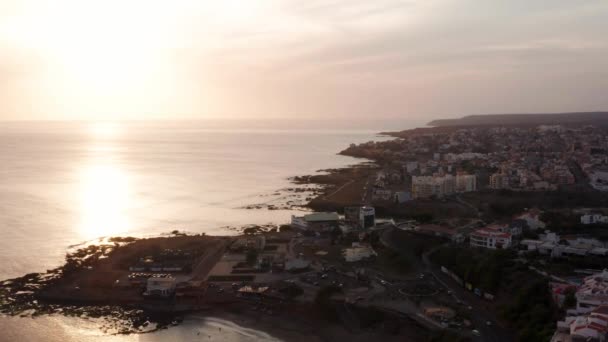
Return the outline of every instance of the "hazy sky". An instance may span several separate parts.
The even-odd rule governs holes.
[[[293,118],[378,117],[427,118],[460,116],[464,114],[496,112],[540,112],[608,110],[608,0],[416,0],[404,1],[382,0],[243,0],[191,1],[118,0],[0,0],[0,119],[236,118],[275,117]]]

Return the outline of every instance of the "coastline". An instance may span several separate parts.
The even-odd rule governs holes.
[[[109,276],[118,277],[120,272],[129,273],[127,269],[116,264],[126,255],[135,255],[137,251],[147,253],[146,247],[160,243],[165,245],[186,246],[206,242],[210,244],[205,250],[209,251],[218,244],[232,244],[238,237],[191,235],[175,232],[170,236],[140,239],[130,238],[112,238],[113,244],[84,247],[66,256],[66,264],[42,274],[28,274],[21,277],[0,282],[0,314],[9,316],[25,318],[33,318],[45,315],[59,315],[99,320],[101,333],[112,335],[144,334],[156,332],[179,325],[193,317],[214,317],[233,322],[241,329],[251,329],[261,331],[278,340],[300,341],[322,341],[348,338],[354,341],[364,341],[375,336],[382,336],[389,341],[400,341],[399,337],[393,332],[374,329],[352,329],[340,322],[325,318],[328,308],[307,300],[283,298],[279,301],[270,299],[266,305],[273,308],[259,311],[257,302],[243,299],[228,291],[224,294],[210,288],[204,291],[209,292],[204,303],[193,300],[179,301],[141,298],[137,289],[117,287],[113,285],[104,285],[101,279]],[[400,327],[396,330],[413,331],[422,340],[431,333],[410,319],[382,312],[384,320]],[[272,239],[273,230],[253,229],[240,237],[265,235]],[[187,276],[196,278],[199,266],[207,263],[207,255],[214,255],[211,251],[196,260],[197,267]],[[327,303],[337,311],[343,304],[338,301]],[[201,271],[200,279],[206,279],[210,269]],[[91,282],[90,277],[95,273],[103,274],[102,278],[96,277]],[[298,275],[286,273],[287,278]],[[112,270],[106,270],[109,265],[114,265]],[[371,309],[359,308],[365,312]]]

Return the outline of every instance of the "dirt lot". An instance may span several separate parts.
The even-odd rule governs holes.
[[[152,255],[163,249],[175,249],[199,251],[201,256],[194,261],[195,266],[209,257],[207,251],[212,252],[216,251],[219,244],[225,244],[224,238],[199,236],[178,236],[143,239],[121,247],[107,248],[105,253],[99,253],[99,247],[90,246],[86,249],[94,252],[78,261],[81,265],[86,265],[65,273],[64,277],[41,293],[41,297],[51,301],[63,301],[101,303],[107,304],[116,303],[134,303],[142,301],[141,289],[127,285],[127,276],[130,272],[128,268],[140,258],[148,255]]]

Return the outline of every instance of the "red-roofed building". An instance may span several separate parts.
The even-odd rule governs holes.
[[[470,235],[470,245],[473,247],[479,247],[493,249],[505,249],[510,247],[512,243],[512,235],[507,232],[502,232],[498,229],[494,227],[486,227],[473,231]]]
[[[552,297],[554,301],[558,307],[562,307],[564,303],[568,291],[572,291],[572,293],[576,293],[576,286],[571,284],[567,284],[551,282],[549,285],[551,289]]]
[[[577,305],[577,310],[579,313],[583,313],[591,311],[596,308],[603,305],[608,305],[608,269],[603,271],[603,272],[589,276],[584,279],[583,284],[578,289],[576,293]]]
[[[607,340],[608,330],[608,306],[599,306],[586,315],[582,316],[574,316],[566,317],[565,320],[557,323],[557,330],[551,341],[554,342],[576,341],[603,342]]]

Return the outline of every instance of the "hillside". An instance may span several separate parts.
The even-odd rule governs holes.
[[[608,125],[608,112],[571,112],[573,113],[521,114],[511,114],[477,115],[472,115],[457,119],[442,119],[432,121],[427,125],[437,127],[455,126],[504,125],[528,125],[551,124],[597,124]]]

